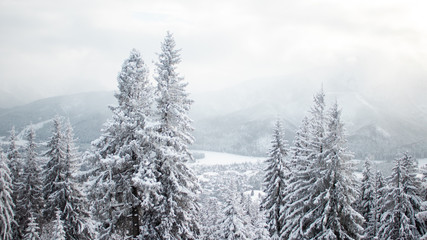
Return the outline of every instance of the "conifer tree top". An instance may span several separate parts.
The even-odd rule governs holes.
[[[161,44],[161,48],[162,52],[158,54],[159,58],[159,62],[155,65],[159,68],[157,72],[159,78],[169,81],[178,80],[173,78],[179,75],[175,72],[176,68],[175,65],[181,62],[180,53],[181,49],[175,49],[176,44],[172,34],[168,31],[164,40]]]
[[[136,49],[132,49],[129,58],[124,61],[122,68],[117,77],[119,92],[114,95],[117,99],[120,107],[125,108],[134,107],[135,105],[142,104],[137,101],[141,99],[141,95],[145,93],[143,88],[149,83],[147,77],[148,73],[148,69],[145,65],[140,53]]]

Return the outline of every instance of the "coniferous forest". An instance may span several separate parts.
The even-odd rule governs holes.
[[[193,102],[187,91],[187,83],[178,71],[181,57],[172,34],[168,32],[161,44],[152,79],[147,65],[138,51],[133,49],[125,60],[117,77],[116,105],[110,107],[111,117],[102,127],[102,134],[93,141],[90,150],[82,152],[76,147],[78,139],[74,136],[72,124],[64,117],[56,116],[52,123],[49,142],[37,142],[35,131],[31,128],[26,131],[24,145],[18,145],[15,129],[11,129],[7,147],[0,155],[0,235],[3,240],[115,239],[203,240],[242,239],[320,239],[324,240],[377,239],[427,239],[427,173],[407,151],[394,158],[393,168],[389,176],[374,168],[371,159],[365,159],[361,178],[355,175],[354,157],[347,145],[346,133],[342,118],[342,109],[337,101],[326,105],[324,87],[314,94],[312,106],[301,122],[293,142],[286,142],[282,122],[279,118],[272,130],[270,149],[266,161],[250,165],[211,166],[207,167],[192,164],[197,156],[189,149],[195,140],[192,135],[193,128],[189,113]],[[207,182],[200,178],[201,172],[209,173],[214,181]],[[261,172],[262,176],[245,177],[241,172]],[[248,182],[262,191],[257,193],[247,187]]]

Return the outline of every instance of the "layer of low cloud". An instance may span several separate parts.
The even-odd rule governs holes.
[[[317,84],[327,82],[333,89],[358,90],[368,92],[378,92],[381,97],[397,94],[406,96],[427,90],[427,30],[424,25],[426,5],[416,1],[314,1],[310,0],[296,1],[188,1],[60,1],[1,0],[0,7],[0,86],[2,92],[26,101],[44,97],[87,91],[115,89],[117,72],[132,47],[139,49],[152,69],[160,43],[167,30],[174,32],[178,47],[182,48],[183,61],[179,69],[189,82],[191,92],[202,92],[234,85],[247,80],[275,76],[301,75],[310,80],[305,83],[289,81],[289,84]]]

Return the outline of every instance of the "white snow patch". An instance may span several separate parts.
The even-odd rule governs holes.
[[[36,131],[44,127],[45,124],[52,122],[53,119],[49,119],[49,120],[44,121],[33,124],[28,125],[16,135],[16,145],[19,146],[25,146],[27,143],[26,139],[26,135],[28,131],[31,127]]]
[[[262,191],[258,190],[251,190],[244,192],[244,195],[249,196],[251,196],[251,200],[255,202],[259,202],[263,199],[266,194]]]
[[[197,159],[193,164],[198,165],[228,165],[233,164],[252,163],[257,163],[263,161],[265,161],[265,158],[259,157],[253,157],[237,155],[233,154],[216,152],[204,151],[197,151],[203,153],[204,153],[205,157],[201,159]]]
[[[247,171],[246,171],[242,174],[249,176],[253,176],[257,174],[259,172],[255,170],[249,170]]]
[[[220,174],[216,172],[205,172],[204,171],[203,176],[217,176]]]
[[[425,166],[426,164],[427,166],[427,158],[423,158],[425,159],[418,159],[417,162],[418,160],[418,165],[420,168]]]
[[[356,179],[361,180],[363,177],[363,173],[358,171],[354,171],[354,176],[355,174]]]
[[[224,171],[224,173],[232,175],[238,176],[242,175],[237,171],[233,170],[228,170]]]
[[[197,177],[200,183],[201,182],[208,182],[211,180],[207,178],[203,175],[198,175]]]

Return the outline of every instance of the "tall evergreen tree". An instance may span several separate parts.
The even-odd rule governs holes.
[[[65,147],[63,142],[64,136],[61,127],[61,118],[58,116],[56,116],[53,121],[53,126],[52,135],[47,145],[48,149],[44,156],[47,157],[47,161],[46,165],[44,165],[42,173],[44,177],[43,182],[43,186],[42,191],[45,204],[43,211],[43,217],[44,221],[49,222],[55,217],[55,209],[59,207],[62,210],[65,206],[65,202],[63,198],[61,199],[62,196],[58,196],[58,193],[63,191],[62,186],[61,186],[65,179],[64,171],[65,165],[64,163],[65,159]]]
[[[8,167],[2,152],[0,150],[0,237],[5,240],[13,240],[12,233],[12,227],[14,223],[15,225],[14,218],[14,204],[12,198],[12,180],[10,176],[10,171]]]
[[[249,218],[247,227],[249,228],[249,233],[252,239],[260,240],[271,239],[270,234],[267,228],[267,224],[266,215],[262,207],[261,208],[262,203],[262,199],[254,198],[253,199],[254,193],[252,190],[251,194],[243,195],[243,199],[245,200],[243,205],[244,213]]]
[[[101,137],[93,142],[95,149],[94,155],[95,163],[95,175],[93,179],[92,196],[95,200],[94,213],[100,223],[100,239],[122,239],[130,236],[137,237],[147,230],[151,222],[145,223],[143,219],[152,216],[146,210],[150,210],[156,202],[156,195],[154,190],[158,185],[150,161],[153,150],[152,111],[151,107],[154,100],[153,89],[148,79],[148,70],[139,52],[133,48],[130,54],[129,58],[124,61],[121,71],[117,77],[119,92],[115,96],[119,105],[111,108],[113,115],[112,120],[108,121]],[[155,235],[148,238],[157,239]]]
[[[220,232],[219,227],[217,224],[218,219],[222,219],[222,209],[220,208],[220,204],[218,203],[218,199],[215,197],[210,197],[202,203],[200,213],[200,223],[202,227],[201,230],[201,239],[206,240],[215,240],[219,238],[220,237],[216,234]]]
[[[366,228],[366,223],[369,221],[371,212],[371,208],[375,208],[375,181],[374,176],[372,172],[371,161],[367,159],[364,164],[364,168],[362,174],[363,176],[361,181],[361,185],[359,197],[357,202],[358,208],[358,212],[363,216],[365,220],[365,225],[364,225]]]
[[[297,131],[295,135],[295,138],[293,142],[293,146],[291,148],[291,168],[294,170],[298,171],[302,171],[306,170],[309,164],[308,160],[307,162],[307,157],[310,153],[309,145],[310,137],[309,133],[310,123],[308,117],[304,117],[302,121],[302,123],[300,127]]]
[[[263,201],[263,207],[265,210],[267,218],[267,225],[272,239],[279,239],[284,223],[280,219],[281,208],[284,204],[283,200],[286,194],[285,191],[286,189],[287,179],[289,175],[289,167],[287,162],[288,152],[288,146],[284,137],[283,131],[279,120],[277,120],[274,131],[272,143],[272,147],[269,153],[269,156],[266,161],[267,165],[267,169],[265,171],[264,184],[266,196]]]
[[[223,218],[217,220],[218,230],[217,236],[222,240],[239,240],[254,239],[250,232],[252,226],[248,224],[249,219],[245,216],[241,202],[241,200],[237,193],[237,191],[234,183],[232,182],[231,186],[228,192],[228,198],[226,199],[226,203],[223,210]]]
[[[60,117],[54,118],[54,126],[53,135],[48,145],[49,149],[45,155],[49,158],[44,170],[45,175],[43,192],[46,203],[44,209],[44,220],[48,223],[54,219],[57,208],[64,214],[61,217],[64,222],[64,229],[67,239],[93,239],[93,234],[91,221],[85,197],[71,174],[74,169],[74,164],[77,160],[77,153],[74,144],[74,140],[71,126],[68,124],[65,131],[61,130],[62,122]]]
[[[338,109],[338,105],[335,103],[329,112],[325,137],[325,143],[322,147],[324,152],[324,166],[315,164],[320,167],[321,177],[315,183],[312,189],[315,194],[309,203],[312,207],[306,215],[302,218],[303,226],[307,226],[305,230],[306,237],[317,239],[360,239],[363,228],[362,229],[363,217],[351,206],[355,200],[357,192],[352,167],[350,162],[351,156],[345,146],[346,142],[343,125],[340,119],[341,112]]]
[[[42,194],[42,185],[40,163],[38,160],[37,155],[34,129],[31,127],[27,133],[27,144],[25,150],[25,162],[24,169],[20,178],[17,190],[17,196],[16,213],[15,218],[18,224],[20,233],[24,234],[29,224],[29,220],[33,217],[33,220],[42,218],[42,212],[44,200]]]
[[[64,150],[65,156],[63,165],[63,171],[61,174],[63,177],[63,182],[57,182],[61,190],[55,193],[50,197],[53,199],[62,199],[58,202],[62,203],[57,207],[60,207],[63,216],[62,218],[64,222],[64,229],[67,239],[94,239],[94,231],[86,197],[81,189],[81,188],[72,173],[76,171],[76,164],[78,160],[77,150],[74,144],[75,141],[72,127],[68,120],[65,126],[64,139]],[[65,203],[61,209],[63,201]]]
[[[146,224],[154,225],[159,234],[158,239],[197,239],[200,233],[197,217],[199,208],[196,194],[199,190],[197,179],[190,169],[184,163],[192,159],[192,156],[188,149],[188,145],[193,142],[193,138],[190,133],[192,130],[191,121],[188,115],[192,101],[185,90],[187,84],[181,76],[176,72],[177,64],[181,61],[179,51],[175,49],[175,42],[172,35],[168,32],[161,46],[161,52],[159,55],[159,60],[156,64],[156,74],[155,79],[157,83],[157,108],[158,124],[157,128],[158,136],[156,142],[157,146],[155,164],[155,169],[158,174],[157,179],[161,186],[160,192],[161,198],[159,204],[155,207],[154,214],[155,220]]]
[[[304,118],[302,125],[296,136],[292,150],[292,173],[290,177],[287,192],[289,193],[284,197],[285,204],[281,212],[281,217],[286,225],[282,228],[281,239],[305,239],[304,228],[308,227],[303,225],[301,220],[310,209],[309,203],[310,199],[313,195],[313,186],[320,177],[320,167],[324,165],[323,153],[325,129],[325,96],[323,89],[314,96],[314,104],[311,109],[309,118]]]
[[[418,231],[421,236],[427,233],[427,226],[421,221],[416,216],[423,210],[422,207],[423,200],[422,197],[422,184],[421,179],[417,176],[420,172],[416,159],[407,153],[403,153],[402,160],[402,164],[405,168],[407,173],[402,181],[406,183],[404,186],[404,191],[410,196],[411,196],[409,200],[412,205],[413,210],[415,213],[415,217],[410,221],[414,221]]]
[[[419,181],[416,177],[415,163],[412,157],[405,153],[401,158],[396,159],[395,164],[391,175],[388,179],[389,189],[384,198],[382,205],[382,211],[381,220],[382,224],[379,230],[378,235],[380,239],[403,239],[408,240],[420,238],[420,234],[417,228],[416,214],[419,212],[421,201],[417,191],[419,190]]]
[[[367,239],[378,239],[378,230],[380,223],[380,219],[381,215],[380,210],[380,199],[383,194],[381,192],[384,186],[384,183],[381,172],[377,171],[374,176],[375,178],[373,181],[374,188],[373,197],[372,201],[369,207],[369,214],[368,212],[363,239],[369,240]]]
[[[354,201],[356,196],[355,181],[349,161],[351,156],[345,146],[346,142],[337,104],[332,107],[328,115],[325,114],[324,92],[322,91],[314,97],[314,105],[311,111],[311,117],[306,131],[308,135],[302,142],[306,146],[305,150],[299,152],[294,171],[290,180],[289,195],[285,198],[286,204],[283,211],[286,215],[285,220],[286,224],[282,233],[282,238],[287,239],[359,239],[362,231],[362,216],[353,209],[351,205]]]
[[[8,166],[11,174],[10,176],[12,180],[12,195],[13,203],[17,206],[17,196],[20,178],[23,166],[22,165],[22,157],[16,144],[17,136],[16,138],[15,127],[12,127],[11,132],[10,130],[9,144],[6,155],[8,162]],[[20,224],[15,224],[12,226],[13,230],[14,238],[19,239],[20,237]],[[16,221],[19,216],[15,213],[15,217]]]
[[[8,165],[11,173],[11,177],[13,182],[15,183],[19,178],[20,172],[22,168],[21,157],[21,155],[17,146],[16,145],[16,141],[17,139],[15,131],[15,127],[12,127],[11,132],[10,130],[9,145],[7,152]],[[15,202],[15,198],[14,196],[14,200]]]

